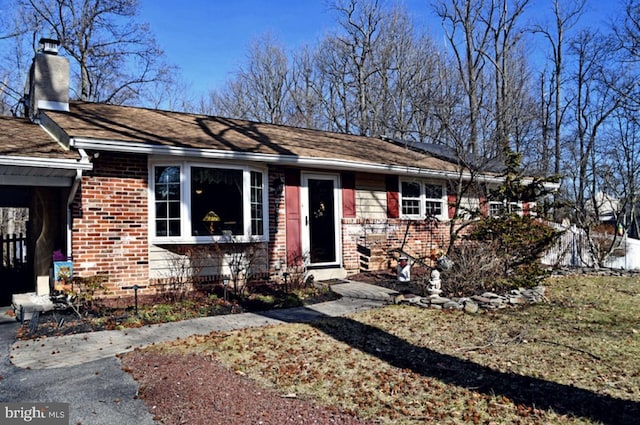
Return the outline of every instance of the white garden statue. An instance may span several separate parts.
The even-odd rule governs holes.
[[[427,287],[427,291],[430,297],[437,297],[442,293],[441,286],[440,271],[437,269],[433,269],[431,272],[429,282]]]
[[[400,282],[406,283],[410,281],[410,266],[406,257],[401,257],[398,259],[397,274],[397,280]]]

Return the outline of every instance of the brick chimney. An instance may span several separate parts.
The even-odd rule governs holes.
[[[41,38],[39,46],[39,50],[35,55],[30,70],[25,103],[25,115],[34,121],[38,119],[39,109],[63,111],[69,111],[69,81],[70,69],[68,59],[58,55],[59,40]]]

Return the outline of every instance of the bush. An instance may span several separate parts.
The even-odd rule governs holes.
[[[451,249],[449,255],[454,264],[451,270],[443,272],[443,284],[448,294],[465,295],[487,291],[499,292],[518,287],[531,287],[537,285],[548,273],[538,260],[562,233],[529,216],[519,216],[514,214],[501,217],[487,217],[480,220],[472,226],[470,232],[461,243]]]

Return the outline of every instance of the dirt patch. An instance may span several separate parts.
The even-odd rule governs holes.
[[[331,424],[358,425],[369,423],[335,409],[319,407],[310,401],[298,399],[292,394],[281,394],[274,390],[261,387],[252,380],[226,368],[210,356],[165,354],[152,351],[136,351],[122,357],[123,368],[130,373],[139,384],[140,397],[144,399],[155,419],[167,424],[216,425],[270,424],[277,425],[290,423],[295,424]]]

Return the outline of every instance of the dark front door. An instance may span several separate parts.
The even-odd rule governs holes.
[[[308,244],[309,262],[311,266],[316,265],[328,265],[337,263],[338,259],[337,254],[336,197],[336,178],[332,176],[323,177],[321,176],[309,176],[306,178],[307,198],[307,204],[306,219],[308,227]]]

